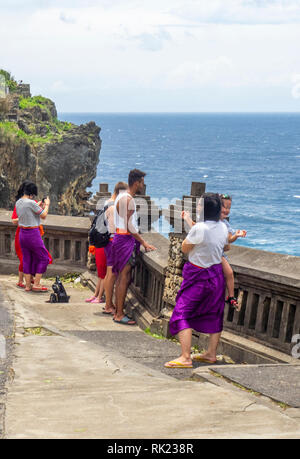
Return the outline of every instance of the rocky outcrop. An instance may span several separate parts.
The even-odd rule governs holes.
[[[78,126],[70,123],[58,121],[55,104],[50,100],[40,96],[34,97],[24,97],[16,93],[8,95],[9,107],[0,121],[0,206],[9,209],[13,208],[16,192],[20,184],[26,179],[32,180],[37,184],[39,191],[39,198],[49,195],[51,200],[50,212],[55,214],[72,215],[83,215],[90,195],[86,190],[91,184],[96,175],[97,168],[101,146],[100,128],[93,122]]]

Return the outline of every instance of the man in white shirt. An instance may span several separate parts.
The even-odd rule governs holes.
[[[204,221],[194,225],[187,236],[182,245],[182,251],[187,254],[189,260],[185,265],[183,271],[183,281],[176,298],[176,304],[170,322],[170,331],[172,335],[178,334],[183,354],[178,359],[165,363],[166,368],[192,368],[191,347],[192,329],[210,335],[208,351],[193,359],[211,363],[216,362],[216,352],[223,327],[223,320],[225,301],[225,281],[222,266],[222,256],[224,248],[228,242],[228,230],[225,224],[220,221],[221,201],[218,194],[208,193],[203,195],[204,213]]]

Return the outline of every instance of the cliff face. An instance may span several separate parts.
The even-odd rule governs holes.
[[[31,180],[37,184],[39,191],[39,198],[49,195],[51,200],[50,213],[70,215],[80,215],[84,213],[85,204],[90,195],[86,190],[91,184],[95,177],[101,148],[100,129],[94,122],[79,126],[58,121],[55,105],[52,101],[39,96],[35,97],[25,97],[15,93],[9,95],[6,102],[7,108],[0,115],[0,153],[0,207],[12,209],[14,205],[16,192],[22,182],[26,179]]]

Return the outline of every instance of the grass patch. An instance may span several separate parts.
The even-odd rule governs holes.
[[[40,107],[42,109],[48,109],[50,104],[51,105],[52,105],[52,101],[51,100],[39,95],[40,96],[36,96],[28,98],[20,97],[19,104],[19,108],[23,110],[32,108],[36,107]]]
[[[53,141],[62,141],[63,139],[61,133],[51,132],[51,128],[52,127],[48,126],[48,132],[45,136],[41,136],[36,134],[28,134],[23,131],[15,122],[3,121],[0,124],[0,132],[3,137],[8,137],[12,140],[18,141],[25,140],[29,144],[44,144],[49,143]]]
[[[81,273],[75,272],[71,273],[67,273],[62,276],[59,276],[61,281],[64,283],[69,283],[74,282],[79,276],[80,278]],[[56,278],[57,277],[47,277],[48,280],[55,282]]]
[[[151,332],[149,327],[145,329],[144,332],[148,335],[154,338],[162,340],[166,340],[167,338],[162,335],[156,334]]]
[[[36,336],[51,336],[55,335],[54,333],[42,327],[33,327],[29,328],[24,328],[25,334],[25,336],[35,335]]]

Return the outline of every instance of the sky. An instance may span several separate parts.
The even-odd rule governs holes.
[[[0,0],[0,68],[10,71],[16,79],[31,84],[32,95],[41,94],[54,100],[59,112],[257,112],[300,111],[300,0],[14,0]]]

